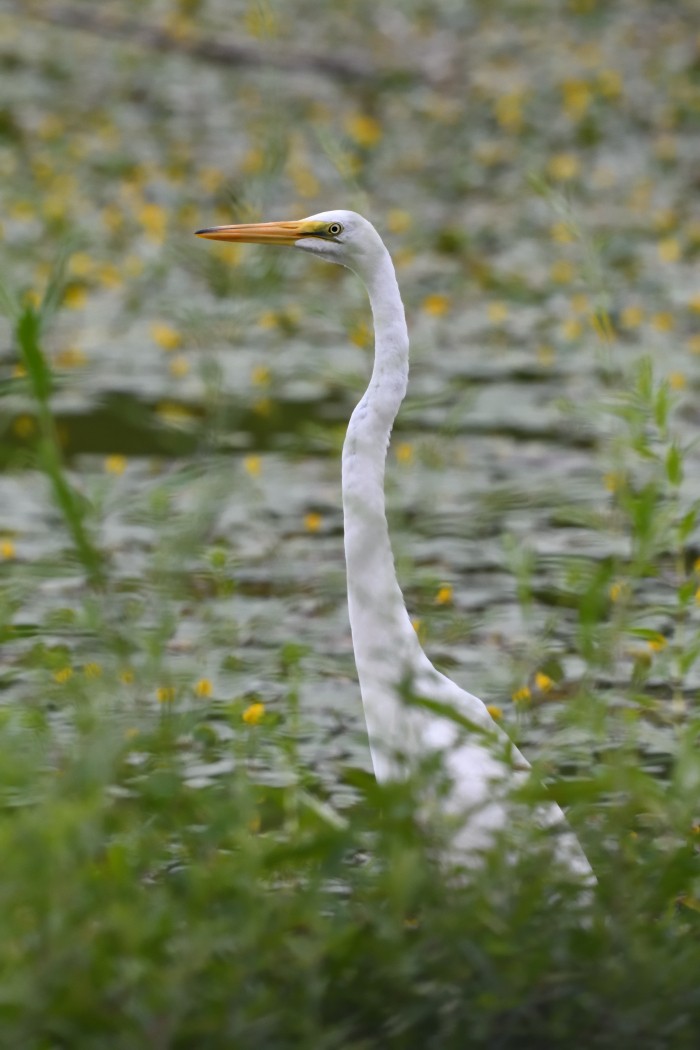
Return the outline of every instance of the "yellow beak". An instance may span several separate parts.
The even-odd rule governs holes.
[[[314,235],[315,230],[310,228],[320,225],[303,221],[284,221],[282,222],[272,222],[219,226],[196,231],[196,235],[204,238],[227,242],[275,244],[292,245],[301,237]]]

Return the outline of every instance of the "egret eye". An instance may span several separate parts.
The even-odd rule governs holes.
[[[327,229],[328,234],[332,236],[336,236],[340,234],[343,228],[340,223],[334,222],[329,225]]]

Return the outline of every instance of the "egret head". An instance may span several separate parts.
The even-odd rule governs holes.
[[[291,245],[324,259],[361,271],[372,265],[373,260],[385,251],[382,241],[371,223],[354,211],[334,210],[319,213],[298,221],[287,221],[221,226],[197,231],[197,235],[209,239],[231,242]]]

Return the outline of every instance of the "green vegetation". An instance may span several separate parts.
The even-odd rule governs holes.
[[[355,4],[354,17],[306,4],[141,3],[132,15],[160,32],[117,39],[114,23],[82,34],[21,12],[0,14],[2,293],[0,536],[0,908],[0,1046],[30,1048],[307,1048],[622,1047],[695,1049],[700,1022],[700,716],[700,467],[697,450],[700,216],[693,209],[700,70],[691,4],[573,2],[567,5]],[[352,277],[287,254],[197,245],[194,227],[249,217],[298,217],[329,206],[354,206],[376,218],[395,254],[413,335],[412,387],[392,447],[388,487],[398,568],[424,644],[439,667],[480,695],[536,766],[518,817],[480,871],[460,873],[449,860],[449,827],[414,819],[442,771],[425,767],[404,785],[378,786],[370,775],[345,617],[338,477],[343,426],[369,366],[368,310]],[[528,822],[528,806],[547,791],[565,806],[600,882],[584,901]],[[234,32],[264,67],[207,65],[205,41]],[[288,73],[273,65],[278,54],[307,55]]]

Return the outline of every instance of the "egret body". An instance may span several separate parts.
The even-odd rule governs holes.
[[[465,818],[457,840],[461,855],[469,861],[479,856],[508,818],[508,795],[514,779],[523,778],[530,766],[490,716],[483,702],[454,683],[434,667],[422,649],[411,622],[396,575],[385,510],[384,481],[386,455],[392,427],[408,385],[409,346],[405,314],[391,257],[374,226],[354,211],[326,211],[299,221],[221,226],[198,231],[198,235],[212,240],[288,245],[349,268],[363,281],[370,298],[375,330],[375,359],[369,384],[351,416],[342,456],[342,490],[349,615],[356,663],[375,773],[380,782],[401,776],[416,757],[442,753],[452,786],[446,808]],[[576,874],[589,876],[590,866],[557,805],[550,803],[537,807],[537,823],[559,830],[558,853]],[[474,728],[469,732],[439,709],[454,711]],[[407,692],[428,703],[406,703]]]

